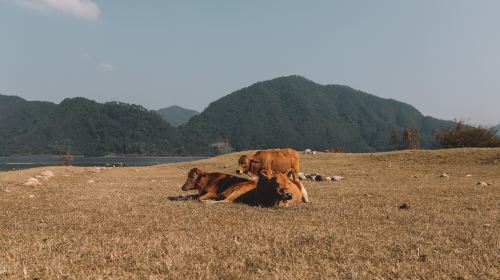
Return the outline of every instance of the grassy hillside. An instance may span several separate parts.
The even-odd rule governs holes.
[[[498,275],[498,259],[500,192],[500,149],[452,149],[432,151],[411,151],[369,154],[333,154],[301,155],[301,171],[343,176],[344,180],[337,182],[305,182],[312,202],[282,209],[264,209],[242,205],[208,205],[191,201],[168,201],[167,196],[187,195],[179,189],[191,167],[196,166],[209,171],[235,172],[238,153],[196,162],[139,168],[111,168],[105,169],[66,167],[43,168],[0,173],[0,278],[5,279],[318,279],[496,279]],[[21,186],[27,179],[48,169],[55,171],[55,177],[38,187]],[[477,181],[488,182],[490,186],[476,186]],[[402,203],[408,203],[410,209],[398,209]],[[439,176],[442,172],[450,173],[449,178]]]
[[[199,114],[199,112],[194,110],[187,109],[176,105],[160,109],[156,111],[161,117],[175,127],[186,124],[192,117]]]
[[[238,150],[277,147],[293,147],[297,149],[313,148],[319,150],[337,148],[348,151],[370,151],[391,149],[391,129],[417,128],[420,132],[422,146],[431,147],[433,139],[433,132],[449,125],[447,122],[424,116],[412,106],[393,100],[380,98],[345,86],[331,85],[322,86],[299,76],[289,76],[258,83],[230,94],[212,103],[199,115],[192,118],[186,126],[187,130],[197,132],[212,141],[219,139],[229,139],[230,144]]]

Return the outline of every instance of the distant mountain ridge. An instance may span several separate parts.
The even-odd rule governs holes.
[[[288,76],[257,83],[232,93],[212,103],[200,114],[191,118],[185,129],[200,133],[210,140],[227,139],[236,150],[259,149],[279,147],[293,147],[297,149],[313,148],[319,150],[337,148],[346,151],[376,151],[393,149],[390,136],[392,129],[417,128],[420,132],[421,143],[423,147],[431,147],[433,143],[433,132],[450,125],[450,122],[424,116],[412,106],[392,99],[385,99],[340,85],[320,85],[300,76]]]
[[[156,111],[161,117],[172,125],[176,127],[186,124],[192,117],[199,114],[199,112],[195,110],[188,109],[175,105],[168,107],[157,110]]]
[[[74,153],[80,155],[127,154],[169,155],[213,155],[220,151],[213,143],[228,143],[237,150],[289,147],[301,150],[307,148],[319,150],[334,148],[354,152],[392,150],[391,133],[394,128],[400,132],[405,128],[417,128],[420,132],[421,147],[432,148],[435,132],[451,125],[452,123],[423,115],[410,105],[390,99],[385,99],[341,85],[320,85],[300,76],[287,76],[257,83],[229,94],[213,102],[201,113],[190,117],[186,124],[175,127],[163,119],[158,111],[150,111],[140,106],[116,102],[100,103],[83,98],[69,98],[58,104],[48,102],[28,101],[18,97],[0,95],[0,155],[23,154],[53,154],[62,153],[69,149]]]

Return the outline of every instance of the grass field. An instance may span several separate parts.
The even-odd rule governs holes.
[[[169,201],[168,196],[186,195],[179,189],[189,169],[195,166],[208,171],[219,171],[234,174],[239,153],[195,162],[139,168],[119,168],[101,169],[70,167],[52,167],[0,173],[0,279],[320,279],[500,279],[500,149],[455,149],[434,151],[410,151],[368,154],[325,153],[301,156],[301,171],[343,176],[341,182],[305,182],[312,203],[276,209],[265,209],[243,205],[209,205],[192,201]],[[30,187],[21,185],[30,177],[46,170],[52,170],[56,175],[42,186]],[[476,186],[478,180],[492,184],[487,186]],[[410,208],[398,209],[405,202]],[[444,172],[449,173],[449,178],[439,176]]]

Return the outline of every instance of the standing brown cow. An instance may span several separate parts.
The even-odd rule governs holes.
[[[299,156],[298,152],[290,148],[285,149],[269,150],[262,150],[257,152],[253,155],[243,155],[238,159],[239,168],[235,173],[242,174],[246,174],[254,180],[258,178],[258,174],[262,171],[265,170],[276,173],[292,174],[293,181],[298,185],[302,193],[302,200],[305,202],[309,202],[307,192],[304,186],[300,183],[298,174],[299,172]]]

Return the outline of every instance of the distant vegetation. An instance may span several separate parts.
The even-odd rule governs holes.
[[[492,128],[494,129],[498,132],[495,133],[500,136],[500,124],[497,125]]]
[[[161,117],[175,127],[186,124],[192,117],[199,114],[199,112],[194,110],[187,109],[176,105],[160,109],[156,111]]]
[[[453,126],[448,129],[439,132],[436,136],[438,147],[443,148],[479,147],[500,147],[500,136],[496,135],[497,131],[495,128],[489,128],[482,126],[476,126],[459,121]]]
[[[336,148],[345,151],[376,151],[393,149],[390,132],[394,129],[401,131],[407,128],[416,128],[419,133],[417,141],[421,147],[430,148],[434,141],[433,133],[451,125],[451,123],[422,115],[418,110],[407,104],[393,100],[380,98],[345,86],[333,85],[320,85],[299,76],[289,76],[258,83],[230,94],[212,103],[199,115],[193,117],[184,128],[213,142],[219,139],[228,139],[232,147],[238,150],[284,147],[293,147],[297,149],[311,148],[317,150]]]
[[[318,150],[332,149],[353,152],[390,150],[394,148],[390,133],[395,129],[401,133],[401,148],[432,147],[435,143],[434,133],[450,127],[453,123],[424,116],[412,106],[394,100],[380,98],[345,86],[333,85],[320,85],[299,76],[289,76],[258,83],[230,94],[212,103],[201,113],[192,117],[187,124],[176,127],[171,125],[156,112],[147,110],[140,106],[116,102],[102,104],[83,98],[66,99],[58,105],[48,102],[30,102],[18,97],[0,95],[0,155],[23,154],[64,154],[69,150],[76,155],[137,154],[155,155],[212,155],[237,150],[290,147],[301,150],[307,148]],[[409,134],[404,134],[408,128],[415,129]]]

